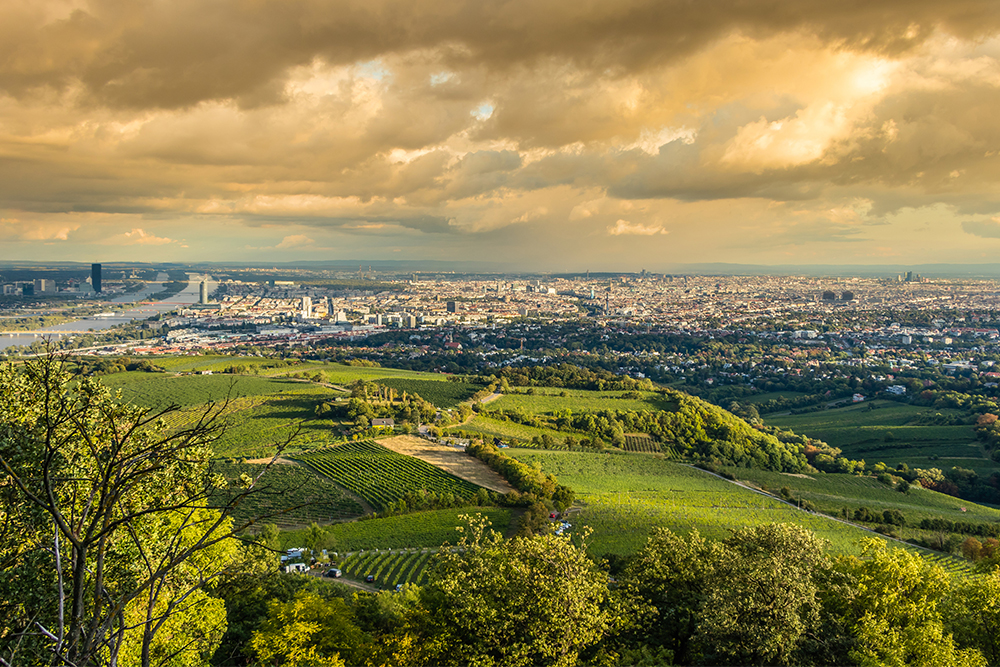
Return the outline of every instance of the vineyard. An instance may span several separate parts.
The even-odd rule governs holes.
[[[337,446],[299,455],[297,459],[319,473],[326,476],[365,499],[378,513],[393,508],[409,493],[424,490],[433,492],[439,496],[447,494],[466,499],[471,498],[480,487],[449,474],[424,461],[393,452],[370,440],[343,443]]]
[[[340,566],[344,576],[361,581],[369,575],[375,576],[374,585],[380,588],[391,590],[397,585],[410,583],[419,585],[426,582],[430,568],[433,564],[434,551],[426,550],[409,550],[381,552],[377,551],[357,553],[347,557]]]
[[[326,527],[329,548],[334,551],[353,552],[361,550],[437,548],[446,543],[455,544],[462,535],[455,529],[466,524],[460,517],[464,515],[482,514],[489,520],[493,529],[503,534],[509,533],[513,515],[511,510],[505,508],[485,507],[466,507],[423,511],[400,515],[340,523]],[[307,530],[282,532],[280,545],[283,549],[303,544],[310,538]]]
[[[661,448],[659,444],[654,441],[651,437],[645,434],[625,434],[625,444],[624,449],[629,452],[648,453],[661,453]]]
[[[293,465],[274,465],[260,478],[260,490],[251,494],[241,503],[233,515],[237,522],[257,517],[286,529],[307,525],[313,522],[324,524],[354,518],[364,513],[362,507],[334,484],[304,468]],[[223,475],[235,490],[219,490],[220,500],[226,501],[238,491],[238,481],[242,472],[254,478],[264,469],[264,465],[229,463],[215,460],[212,465],[212,472]]]
[[[378,384],[411,394],[415,394],[439,408],[451,408],[468,399],[483,387],[474,384],[448,381],[411,379],[401,378],[385,378],[376,380]]]
[[[199,405],[214,401],[221,402],[228,396],[237,397],[272,394],[304,389],[303,384],[292,381],[244,376],[212,375],[192,375],[180,376],[157,373],[143,373],[129,372],[100,377],[102,383],[113,389],[121,389],[124,400],[143,406],[158,409],[173,405],[184,407]]]
[[[695,529],[706,536],[720,539],[728,536],[731,529],[773,522],[796,523],[816,532],[819,537],[829,540],[834,553],[857,553],[859,538],[875,534],[861,528],[836,521],[822,515],[801,511],[772,497],[756,493],[694,468],[647,456],[620,452],[610,453],[588,453],[518,449],[509,451],[517,458],[530,465],[536,463],[576,491],[582,508],[572,521],[574,527],[590,526],[594,531],[589,542],[594,553],[630,554],[642,546],[654,526],[666,526],[683,534]]]

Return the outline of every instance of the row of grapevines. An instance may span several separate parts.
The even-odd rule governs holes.
[[[387,449],[370,440],[349,442],[333,447],[299,455],[298,460],[362,497],[378,511],[382,511],[408,494],[423,490],[469,499],[477,492],[478,486],[449,474],[422,460],[400,454]]]

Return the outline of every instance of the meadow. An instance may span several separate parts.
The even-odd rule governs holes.
[[[508,421],[499,420],[479,415],[476,415],[468,422],[454,428],[470,433],[476,433],[486,436],[498,437],[502,439],[514,439],[529,441],[534,437],[548,434],[560,442],[564,441],[567,434],[551,429],[539,428]],[[569,434],[576,438],[580,438],[580,434]]]
[[[427,462],[389,450],[372,440],[347,442],[334,447],[297,455],[296,460],[341,485],[364,499],[378,512],[392,509],[409,493],[424,490],[466,499],[471,498],[481,487],[447,473]]]

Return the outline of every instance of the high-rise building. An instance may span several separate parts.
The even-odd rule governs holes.
[[[93,289],[96,293],[100,293],[102,291],[101,282],[101,264],[97,263],[92,264],[91,279]]]
[[[200,304],[207,304],[209,301],[208,285],[207,280],[203,280],[200,284]]]
[[[50,294],[56,292],[55,282],[50,279],[34,279],[34,289],[36,294]]]
[[[307,296],[303,296],[301,303],[301,315],[302,319],[311,319],[312,315],[312,307],[311,298]]]
[[[452,313],[457,313],[457,302],[453,301],[447,301],[446,306],[447,312]]]

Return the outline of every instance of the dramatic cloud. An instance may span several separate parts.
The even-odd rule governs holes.
[[[1000,103],[1000,4],[985,0],[887,0],[843,6],[818,0],[720,1],[710,7],[679,0],[627,0],[623,2],[399,0],[217,0],[13,0],[0,6],[0,226],[6,258],[97,256],[191,260],[389,257],[487,259],[520,267],[660,268],[682,261],[831,262],[960,261],[999,242],[994,216],[1000,215],[1000,128],[993,118]]]

